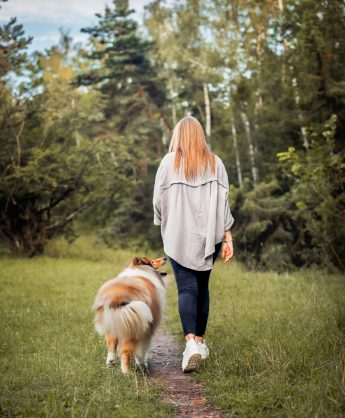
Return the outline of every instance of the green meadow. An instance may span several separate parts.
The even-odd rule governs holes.
[[[206,339],[212,356],[193,375],[197,380],[206,384],[206,394],[213,403],[223,408],[230,416],[253,417],[345,417],[345,277],[304,270],[293,274],[278,274],[271,272],[247,272],[238,264],[224,265],[219,257],[211,275],[210,284],[211,299],[210,314]],[[177,297],[175,288],[169,288],[168,323],[173,332],[179,331],[176,303]]]
[[[82,241],[70,247],[62,241],[53,243],[44,257],[31,259],[1,258],[0,301],[1,317],[1,377],[0,416],[23,417],[163,417],[176,416],[176,410],[161,401],[161,388],[149,385],[145,376],[138,369],[126,377],[121,375],[118,362],[114,370],[108,370],[105,366],[106,349],[103,339],[96,334],[93,328],[91,307],[95,293],[102,282],[121,271],[133,255],[150,255],[155,258],[163,254],[141,254],[125,251],[111,251],[95,244],[90,245]],[[345,415],[345,353],[344,342],[345,320],[345,293],[343,277],[314,271],[302,271],[292,274],[248,272],[234,262],[224,266],[219,257],[211,277],[211,307],[207,338],[211,353],[210,358],[193,374],[193,378],[205,383],[206,395],[212,403],[223,408],[226,416],[253,417],[340,417]],[[182,342],[177,308],[175,287],[173,282],[168,289],[165,323]],[[169,264],[167,271],[173,273]]]
[[[106,350],[104,340],[95,333],[93,326],[93,313],[91,309],[96,290],[105,280],[112,277],[124,267],[130,255],[124,252],[114,253],[112,261],[108,261],[105,250],[105,260],[97,261],[99,254],[95,254],[96,261],[83,258],[54,258],[44,257],[33,259],[1,259],[0,300],[1,317],[0,416],[13,417],[159,417],[175,415],[172,407],[161,402],[159,389],[148,384],[146,377],[140,370],[134,371],[128,376],[124,376],[120,373],[119,364],[112,370],[105,368]]]

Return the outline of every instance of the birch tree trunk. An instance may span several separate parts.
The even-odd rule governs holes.
[[[78,130],[77,130],[75,134],[76,145],[79,149],[81,144],[81,139]],[[74,95],[72,95],[71,100],[71,106],[72,110],[75,110],[76,108],[76,103]]]
[[[248,143],[249,153],[250,158],[251,172],[254,185],[257,185],[258,181],[258,169],[256,165],[254,148],[251,133],[250,124],[247,115],[244,110],[241,110],[241,115],[242,121],[244,125],[247,139]]]
[[[284,0],[278,0],[278,7],[280,15],[279,24],[278,22],[281,32],[281,36],[283,48],[283,53],[282,55],[283,59],[281,71],[282,73],[282,84],[285,85],[286,81],[286,69],[285,58],[285,53],[288,48],[288,43],[285,37],[285,35],[283,27],[284,7]]]
[[[256,102],[256,107],[257,109],[261,109],[263,105],[262,88],[261,90],[262,82],[262,57],[264,52],[263,45],[263,44],[266,39],[266,34],[263,27],[260,24],[258,30],[256,49],[257,61],[257,70],[258,74],[257,81],[257,85],[255,90]]]
[[[304,122],[302,112],[301,114],[300,105],[300,98],[298,90],[297,80],[296,77],[293,77],[292,80],[293,92],[298,114],[298,118],[301,124],[300,128],[303,142],[303,145],[307,151],[309,147],[309,143],[307,137],[307,133],[306,128],[303,123]],[[293,72],[293,68],[291,68],[292,73]]]
[[[241,187],[243,182],[242,178],[242,174],[240,158],[239,151],[238,147],[237,132],[234,120],[233,110],[231,106],[230,109],[230,118],[232,135],[233,141],[233,145],[235,153],[236,163],[236,168],[238,181],[239,187]]]
[[[172,72],[169,72],[169,83],[168,81],[169,87],[170,97],[171,101],[172,117],[173,126],[175,126],[177,122],[176,109],[175,94],[173,78]]]
[[[168,142],[169,138],[169,132],[162,117],[160,119],[160,123],[162,130],[162,135],[161,140],[163,145],[166,146]]]
[[[206,126],[205,130],[206,134],[206,138],[207,142],[211,145],[210,143],[211,139],[211,112],[209,95],[207,83],[203,82],[204,100],[205,106]]]
[[[292,87],[294,99],[297,109],[298,114],[298,118],[301,124],[300,128],[304,146],[308,151],[309,145],[307,137],[306,128],[303,123],[303,116],[300,109],[300,97],[298,91],[297,79],[294,75],[293,67],[290,66],[292,77]],[[289,43],[285,37],[283,31],[281,35],[283,40],[283,54],[284,56],[289,48]],[[278,0],[278,6],[280,14],[283,19],[284,9],[285,9],[284,0]],[[283,81],[285,81],[286,74],[286,70],[285,63],[283,63],[282,73]]]

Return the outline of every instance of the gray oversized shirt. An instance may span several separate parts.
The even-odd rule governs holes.
[[[193,180],[185,180],[182,163],[178,172],[173,169],[175,152],[170,152],[163,157],[157,171],[155,181],[153,196],[154,224],[160,225],[165,254],[173,259],[183,266],[200,271],[213,269],[213,254],[216,244],[222,241],[225,231],[230,229],[234,223],[234,219],[231,213],[228,201],[229,186],[227,172],[221,159],[216,155],[216,169],[213,175],[210,168]]]

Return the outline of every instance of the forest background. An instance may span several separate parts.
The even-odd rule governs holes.
[[[203,124],[209,146],[223,161],[230,176],[230,206],[236,221],[234,233],[236,257],[252,268],[281,271],[300,267],[323,268],[332,271],[345,271],[344,131],[345,127],[345,4],[339,0],[212,0],[183,0],[167,4],[158,0],[149,2],[145,7],[144,25],[139,27],[126,0],[115,0],[97,14],[97,24],[81,29],[88,37],[88,45],[75,44],[69,34],[62,31],[59,43],[42,51],[26,52],[33,39],[26,35],[22,25],[15,17],[0,27],[0,226],[3,251],[32,257],[43,253],[50,239],[62,236],[71,243],[79,234],[90,234],[113,248],[134,248],[159,251],[162,247],[159,228],[153,225],[152,198],[155,173],[161,159],[168,150],[172,129],[180,118],[190,113]]]

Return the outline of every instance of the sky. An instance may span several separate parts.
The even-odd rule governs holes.
[[[0,24],[4,24],[12,17],[17,17],[17,22],[23,25],[25,30],[25,34],[35,37],[27,51],[43,50],[58,42],[59,36],[59,27],[69,31],[75,43],[80,42],[85,43],[87,38],[87,34],[81,34],[80,28],[90,26],[98,20],[94,15],[96,13],[102,13],[106,4],[111,5],[112,0],[10,0],[1,4],[0,14]],[[137,12],[131,16],[141,24],[143,17],[143,7],[150,0],[130,0],[130,6]]]

